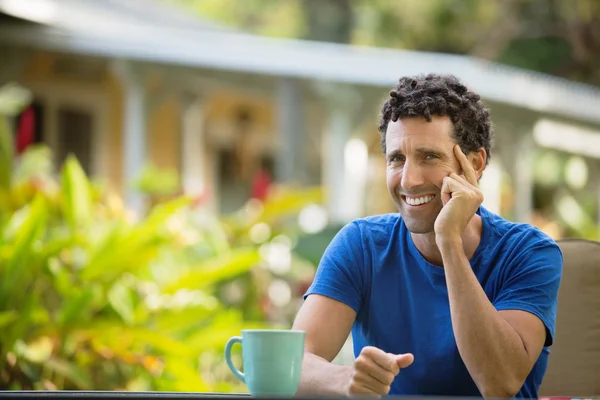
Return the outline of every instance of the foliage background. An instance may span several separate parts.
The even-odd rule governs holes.
[[[470,0],[288,0],[284,1],[268,0],[163,0],[179,5],[201,16],[241,30],[274,37],[302,39],[469,55],[600,86],[600,2],[593,0],[492,0],[488,1]]]
[[[160,197],[146,216],[136,219],[124,208],[121,199],[98,184],[90,181],[75,158],[70,156],[58,172],[52,164],[50,150],[44,146],[32,146],[19,158],[15,158],[7,117],[16,113],[28,100],[27,93],[14,85],[0,90],[1,119],[0,124],[0,389],[52,389],[135,390],[227,392],[247,390],[226,369],[222,353],[227,338],[239,334],[241,329],[257,327],[289,327],[297,305],[293,303],[312,276],[315,266],[292,251],[300,233],[294,218],[305,205],[321,202],[320,188],[276,190],[265,203],[251,202],[234,214],[220,220],[199,212],[197,201],[168,192],[168,184],[157,191],[155,187],[139,186]],[[164,181],[170,183],[173,177],[168,174]]]

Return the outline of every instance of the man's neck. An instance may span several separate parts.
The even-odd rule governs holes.
[[[429,263],[442,267],[443,267],[441,254],[436,243],[436,239],[435,232],[433,232],[422,234],[417,234],[411,233],[412,240],[420,253]],[[471,259],[480,243],[482,231],[482,221],[480,216],[475,214],[467,226],[462,236],[463,248],[468,259]]]

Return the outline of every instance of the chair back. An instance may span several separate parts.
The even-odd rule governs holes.
[[[539,390],[539,397],[600,397],[600,243],[581,239],[564,239],[556,241],[563,253],[563,274],[558,296],[558,305],[555,335],[544,380]]]

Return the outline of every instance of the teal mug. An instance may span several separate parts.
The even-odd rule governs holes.
[[[262,397],[293,396],[297,391],[301,375],[304,352],[305,332],[296,330],[242,330],[242,336],[231,337],[225,347],[225,357],[227,364],[235,376],[246,384],[252,396]],[[231,357],[232,346],[239,342],[242,346],[242,359],[244,372],[239,371],[233,364]]]

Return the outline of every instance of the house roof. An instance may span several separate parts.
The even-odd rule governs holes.
[[[465,56],[294,40],[267,38],[204,25],[200,20],[197,27],[193,21],[178,22],[181,16],[165,17],[164,21],[158,22],[162,16],[147,10],[139,13],[140,0],[28,0],[57,5],[53,18],[46,18],[39,26],[0,26],[0,40],[10,44],[115,58],[121,58],[146,62],[217,69],[389,88],[395,84],[400,76],[431,72],[455,74],[486,99],[523,108],[600,124],[600,88],[555,77]],[[21,3],[22,0],[0,0],[0,11],[8,12],[6,5]],[[34,20],[23,15],[19,18]]]

